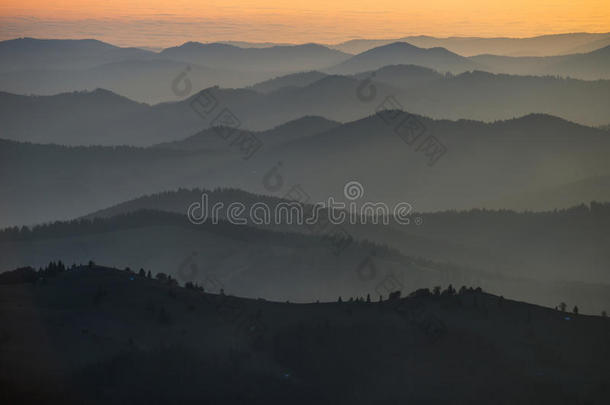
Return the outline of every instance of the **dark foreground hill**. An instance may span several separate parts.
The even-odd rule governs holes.
[[[605,318],[576,315],[505,299],[473,289],[449,290],[437,294],[421,290],[407,298],[368,302],[364,299],[331,303],[289,304],[206,293],[196,288],[181,288],[161,276],[157,279],[114,269],[92,266],[63,271],[49,271],[32,283],[0,285],[0,316],[1,398],[4,403],[75,403],[108,404],[122,403],[147,404],[184,403],[237,404],[424,404],[607,404],[610,376],[609,347],[610,322]]]

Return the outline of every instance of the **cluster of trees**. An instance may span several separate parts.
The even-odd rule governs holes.
[[[81,219],[69,221],[61,221],[29,227],[11,227],[0,230],[0,242],[9,241],[27,241],[51,238],[59,238],[113,232],[125,229],[134,229],[155,226],[170,226],[195,229],[208,232],[238,240],[255,240],[260,243],[267,241],[280,245],[309,247],[317,245],[327,246],[338,241],[330,240],[334,234],[328,234],[324,232],[314,235],[307,233],[284,232],[261,229],[249,226],[237,225],[221,220],[216,225],[212,221],[197,225],[193,225],[184,214],[144,209],[107,218]],[[376,249],[379,253],[398,254],[396,250],[391,250],[387,247],[366,241],[356,242],[350,239],[351,245],[358,245],[362,249]],[[227,194],[231,190],[226,190]]]
[[[441,286],[437,286],[433,287],[432,291],[428,288],[421,288],[411,293],[408,297],[414,298],[417,297],[431,297],[452,296],[458,294],[455,288],[450,283],[444,291]],[[352,303],[352,302],[359,303],[371,303],[371,299],[370,294],[367,294],[366,298],[362,297],[350,297],[347,302]],[[480,286],[475,288],[463,286],[459,290],[460,295],[474,292],[479,293],[483,291]],[[388,297],[388,301],[395,301],[401,298],[401,291],[392,291]],[[339,295],[337,302],[340,303],[344,302],[342,297]],[[380,294],[378,302],[383,302],[383,296]]]
[[[566,312],[567,310],[567,305],[565,302],[561,302],[558,307],[557,305],[555,308],[555,309],[560,311],[562,312]],[[578,306],[575,305],[572,310],[573,313],[577,315],[579,313],[579,309]],[[605,311],[602,311],[602,317],[603,315]]]
[[[37,225],[30,228],[26,226],[18,227],[11,227],[0,230],[0,241],[33,240],[39,239],[63,237],[92,234],[115,231],[121,229],[139,228],[149,226],[153,224],[176,225],[187,225],[189,223],[185,216],[165,212],[144,210],[131,213],[123,214],[110,218],[78,219],[70,221],[58,221],[46,224]]]
[[[539,230],[551,235],[575,234],[575,239],[570,239],[571,244],[581,236],[586,241],[602,232],[610,223],[610,203],[592,202],[588,205],[581,205],[567,209],[540,213],[526,212],[520,213],[508,210],[495,210],[475,209],[467,211],[450,211],[422,214],[426,227],[418,230],[418,232],[449,235],[467,227],[471,229],[477,229],[477,233],[504,239],[508,243],[517,239],[514,235],[537,235]],[[11,227],[0,230],[0,241],[10,241],[33,240],[83,235],[115,231],[122,229],[140,228],[154,225],[193,226],[183,214],[149,210],[141,210],[135,212],[117,215],[109,218],[81,219],[70,221],[61,221],[29,227]],[[263,239],[272,239],[279,243],[283,241],[302,244],[313,242],[302,235],[278,232],[270,233],[261,230],[243,226],[236,227],[222,221],[218,225],[210,226],[203,224],[197,229],[204,229],[218,234],[244,238]],[[146,204],[160,209],[177,208],[199,191],[181,189],[173,199],[164,194],[146,197]],[[251,204],[261,197],[231,189],[218,189],[213,191],[214,201],[229,198]],[[566,243],[564,239],[551,239],[552,245],[561,246]],[[275,199],[262,199],[272,205],[280,201]],[[387,250],[389,249],[376,245],[376,249]],[[365,242],[360,242],[363,248],[368,248]]]
[[[61,260],[49,262],[47,266],[41,267],[37,270],[28,266],[5,272],[0,274],[0,284],[11,284],[34,283],[48,279],[68,270],[72,270],[85,267],[81,264],[78,266],[74,263],[68,268]],[[470,293],[480,293],[483,291],[480,286],[475,288],[471,287],[461,286],[458,292],[450,283],[444,290],[439,286],[434,286],[431,291],[429,288],[421,288],[411,293],[408,297],[414,298],[421,297],[440,297],[469,294]],[[153,279],[171,286],[179,286],[178,281],[170,275],[162,272],[160,272],[153,276],[150,270],[140,268],[138,272],[134,272],[131,268],[127,267],[123,270],[142,278]],[[372,303],[370,293],[365,297],[350,297],[346,302],[353,303]],[[204,288],[196,283],[189,281],[183,286],[187,289],[201,292],[205,292]],[[394,291],[389,294],[388,301],[395,301],[400,299],[401,295],[401,291]],[[567,312],[567,304],[562,302],[554,309],[561,312]],[[576,304],[571,311],[575,315],[579,314],[579,309]],[[93,269],[96,265],[91,259],[86,267]],[[499,296],[498,305],[502,305],[505,297]],[[601,312],[601,317],[607,317],[607,313],[605,310]],[[337,302],[340,303],[344,302],[342,297],[339,296]],[[379,295],[379,303],[383,302],[383,296]],[[224,296],[224,288],[220,293]]]
[[[366,298],[361,296],[362,297],[350,297],[347,302],[352,303],[372,303],[370,294],[367,294]],[[337,302],[342,304],[343,300],[341,296],[340,296],[339,295]],[[379,297],[379,302],[383,302],[381,294]],[[317,304],[320,301],[316,301]]]
[[[141,268],[137,273],[126,266],[125,271],[130,273],[137,274],[139,278],[153,279],[165,284],[172,286],[178,286],[179,284],[177,280],[170,275],[163,272],[158,273],[153,276],[150,270],[146,271],[145,269]],[[203,291],[203,288],[191,282],[187,282],[184,287],[187,289],[191,289]]]
[[[20,268],[10,271],[0,273],[0,284],[34,283],[38,281],[57,276],[57,275],[69,270],[73,270],[85,267],[91,269],[97,266],[93,260],[91,260],[85,265],[81,264],[77,266],[75,263],[68,267],[60,260],[57,261],[51,261],[46,267],[41,267],[37,270],[29,266]],[[142,267],[137,274],[141,277],[152,278],[151,271],[146,272]],[[124,270],[129,273],[135,274],[128,266]]]
[[[185,288],[191,290],[199,291],[200,292],[204,292],[204,288],[196,283],[194,283],[190,281],[189,281],[185,283]]]
[[[20,268],[13,270],[0,273],[0,284],[12,284],[33,283],[53,277],[68,270],[73,270],[83,268],[87,268],[91,269],[97,266],[92,259],[85,265],[81,264],[79,265],[73,264],[69,267],[64,264],[61,260],[57,261],[51,261],[48,265],[37,270],[29,266]],[[151,271],[141,268],[136,272],[129,267],[125,267],[124,271],[131,274],[136,275],[141,278],[151,279],[173,286],[179,286],[178,281],[170,275],[162,272],[157,273],[154,277]],[[184,288],[204,292],[203,287],[193,282],[187,282]]]
[[[130,267],[126,267],[124,270],[129,273],[131,273],[136,274],[140,277],[145,278],[152,279],[152,274],[150,270],[147,272],[142,268],[136,273]]]
[[[555,307],[555,310],[562,312],[567,312],[567,305],[565,302],[561,302],[558,306]],[[579,309],[577,305],[575,305],[572,310],[572,314],[578,315],[579,313]],[[607,317],[607,313],[606,309],[601,311],[601,316],[605,318]]]
[[[174,278],[167,274],[162,272],[160,272],[156,274],[154,278],[158,281],[172,286],[176,286],[178,285],[178,281]]]
[[[461,294],[460,295],[474,292],[479,293],[483,292],[480,286],[475,288],[463,286],[459,289],[459,292],[454,288],[452,284],[449,284],[446,289],[443,290],[441,286],[437,286],[433,287],[432,291],[427,288],[422,288],[415,291],[408,296],[411,297],[420,297],[433,296],[437,297],[444,296],[452,296],[457,294]]]
[[[497,209],[475,208],[467,210],[458,210],[454,209],[426,214],[429,217],[441,217],[446,220],[457,220],[461,218],[466,221],[470,221],[480,219],[484,219],[483,223],[488,222],[488,220],[494,218],[509,223],[517,218],[524,218],[523,221],[528,221],[535,217],[562,217],[559,219],[568,219],[568,217],[575,217],[592,215],[610,217],[610,202],[603,202],[591,201],[588,205],[583,203],[579,205],[563,209],[555,209],[551,211],[539,212],[528,211],[520,212],[508,209]]]
[[[46,267],[42,267],[37,270],[31,267],[24,267],[2,273],[0,273],[0,284],[9,284],[32,283],[48,278],[53,277],[67,270],[66,265],[60,260],[56,262],[52,260]],[[71,268],[75,268],[76,264],[73,264]]]

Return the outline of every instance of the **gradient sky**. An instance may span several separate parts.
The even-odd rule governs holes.
[[[293,43],[310,42],[334,43],[355,38],[394,38],[408,35],[459,36],[502,36],[521,37],[555,33],[578,32],[610,32],[610,0],[517,0],[494,3],[489,0],[309,0],[305,1],[289,0],[151,0],[0,0],[0,40],[26,36],[49,38],[95,38],[119,45],[156,46],[170,46],[193,40],[204,42],[222,40],[265,41]]]

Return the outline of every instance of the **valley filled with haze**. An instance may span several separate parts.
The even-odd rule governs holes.
[[[0,396],[1,403],[399,404],[605,404],[610,394],[610,160],[610,13],[595,1],[582,16],[559,6],[543,34],[525,16],[517,26],[484,9],[458,36],[427,30],[400,32],[393,23],[408,20],[401,7],[382,31],[379,19],[394,6],[354,3],[351,15],[338,4],[323,12],[314,1],[310,11],[243,2],[243,14],[224,14],[233,6],[192,6],[194,14],[210,9],[209,23],[186,21],[160,3],[145,10],[130,4],[121,16],[110,10],[68,5],[34,10],[29,1],[0,8],[0,118]],[[434,8],[420,5],[413,11],[414,27],[434,27]],[[144,40],[142,24],[159,14],[160,31]],[[319,31],[307,36],[306,22],[315,15]],[[325,18],[334,15],[338,24],[332,29]],[[446,27],[457,27],[458,21],[445,17]],[[91,35],[82,27],[88,17],[91,24]],[[516,29],[533,35],[510,35]]]

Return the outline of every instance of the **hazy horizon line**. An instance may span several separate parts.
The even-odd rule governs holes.
[[[121,41],[115,41],[104,39],[104,36],[95,35],[89,36],[85,35],[81,36],[37,36],[29,35],[3,36],[0,29],[0,42],[5,42],[22,39],[47,40],[55,40],[59,41],[66,40],[93,40],[105,43],[120,48],[137,48],[153,50],[161,50],[174,47],[178,47],[190,42],[205,44],[221,44],[240,43],[258,45],[269,45],[262,47],[283,46],[293,46],[310,44],[314,44],[329,47],[342,45],[354,41],[401,41],[411,38],[428,38],[440,40],[463,39],[504,40],[523,40],[550,37],[555,37],[575,35],[610,35],[610,31],[582,31],[553,33],[523,36],[495,36],[473,35],[464,35],[456,34],[444,36],[440,36],[427,34],[406,34],[402,36],[383,37],[346,37],[345,40],[337,41],[288,41],[229,39],[207,40],[193,38],[187,40],[183,39],[176,42],[172,45],[150,45],[133,43],[127,44]]]

